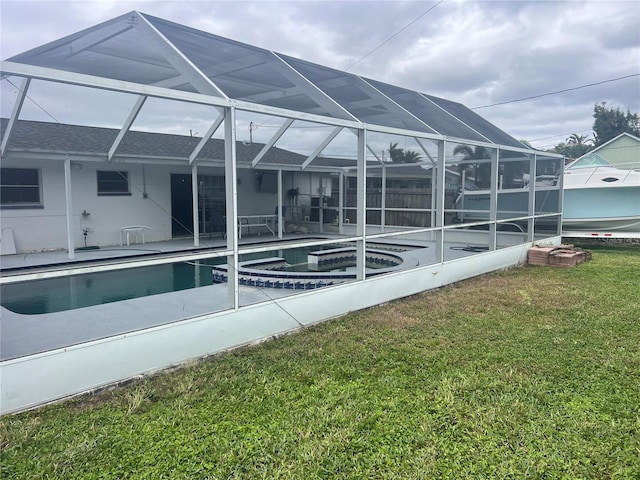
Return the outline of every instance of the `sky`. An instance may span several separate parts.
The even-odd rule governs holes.
[[[168,1],[64,1],[0,0],[0,58],[5,59],[131,11],[135,10],[235,40],[323,65],[462,103],[519,140],[528,140],[536,149],[548,149],[575,133],[592,136],[594,104],[602,102],[625,111],[640,112],[640,0],[556,1],[468,1],[454,0],[404,1],[204,1],[190,0]],[[516,101],[528,97],[539,98]]]

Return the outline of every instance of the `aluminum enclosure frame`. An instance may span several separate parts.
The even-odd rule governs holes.
[[[497,195],[497,172],[501,149],[531,155],[531,172],[535,172],[536,156],[561,157],[517,147],[388,126],[325,116],[228,98],[112,79],[5,61],[0,66],[2,76],[15,76],[24,78],[24,91],[17,103],[21,104],[32,79],[36,79],[138,95],[138,102],[125,123],[117,141],[126,133],[146,98],[153,97],[215,107],[225,120],[212,118],[208,137],[224,122],[224,160],[227,232],[226,247],[217,252],[176,254],[170,258],[153,258],[103,266],[71,267],[51,272],[1,278],[4,283],[40,278],[146,266],[200,258],[227,257],[232,273],[227,284],[228,310],[81,344],[0,362],[0,414],[13,413],[237,347],[261,341],[354,311],[464,279],[522,263],[534,238],[534,219],[561,215],[535,213],[535,189],[530,187],[530,210],[524,217],[530,224],[526,243],[500,249],[496,249]],[[314,167],[313,160],[342,129],[350,129],[355,135],[357,158],[355,168],[357,180],[356,231],[343,237],[357,245],[356,280],[350,283],[252,305],[240,306],[238,267],[240,254],[266,250],[262,246],[244,247],[240,245],[237,231],[238,199],[236,144],[236,115],[238,111],[270,115],[284,119],[285,125],[297,120],[334,127],[333,133],[324,139],[301,166],[264,166],[258,157],[251,167],[278,170],[278,213],[282,217],[282,171],[317,171],[337,172],[343,178],[344,172],[342,168]],[[415,228],[411,233],[428,233],[436,237],[437,264],[370,278],[365,276],[365,254],[368,240],[400,236],[402,232],[367,233],[366,217],[367,139],[372,132],[435,142],[438,156],[430,161],[435,163],[437,196],[432,200],[435,207],[435,226],[427,228]],[[445,233],[459,227],[444,224],[446,170],[445,153],[448,144],[462,143],[493,149],[498,153],[492,160],[490,224],[490,251],[462,259],[445,261],[444,254]],[[67,220],[71,214],[71,196],[70,163],[75,156],[66,154],[64,161]],[[2,156],[9,155],[11,132],[21,110],[17,104],[2,143]],[[195,187],[199,163],[196,151],[188,160]],[[545,239],[549,243],[560,244],[560,229],[556,235]],[[300,242],[296,245],[321,245],[332,241]],[[115,158],[117,142],[109,153],[107,162]],[[68,254],[73,255],[74,245],[70,240]],[[193,242],[197,245],[197,224]],[[192,192],[196,203],[197,186]],[[406,110],[398,104],[396,111]],[[281,222],[278,233],[282,239]],[[339,208],[340,222],[343,208]]]

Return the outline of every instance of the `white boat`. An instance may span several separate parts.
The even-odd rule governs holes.
[[[511,227],[518,226],[517,231],[522,231],[526,228],[527,220],[522,218],[529,215],[530,188],[528,174],[524,174],[521,179],[511,179],[507,188],[500,179],[498,188],[497,211],[496,216],[498,221],[512,220],[502,226],[499,230],[510,230]],[[490,201],[490,190],[478,188],[472,181],[466,180],[464,184],[465,188],[461,190],[455,200],[456,220],[463,223],[470,222],[485,221],[489,219]],[[559,190],[558,177],[554,175],[538,175],[535,182],[535,213],[552,213],[559,212]],[[539,226],[544,224],[544,219],[538,223]],[[551,224],[556,225],[552,220]]]
[[[577,234],[574,236],[640,236],[640,163],[625,168],[615,167],[593,152],[566,166],[563,179],[564,193],[562,208],[563,234]],[[477,187],[467,179],[455,202],[458,220],[463,222],[488,220],[490,191]],[[525,173],[521,188],[504,188],[500,185],[498,191],[497,220],[527,215],[529,198],[528,178]],[[559,198],[557,180],[553,175],[536,176],[535,189],[535,212],[557,212]]]
[[[564,176],[563,232],[591,232],[595,235],[599,232],[609,232],[623,236],[626,232],[640,234],[640,163],[623,168],[613,166],[595,153],[591,153],[566,166]]]

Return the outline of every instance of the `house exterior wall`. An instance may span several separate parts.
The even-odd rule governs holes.
[[[277,206],[277,193],[266,191],[259,191],[257,185],[256,173],[250,169],[238,169],[237,175],[238,181],[238,211],[240,215],[273,215]]]
[[[171,208],[171,174],[191,175],[191,167],[184,165],[152,165],[112,163],[86,161],[71,163],[72,201],[72,227],[74,246],[79,247],[84,245],[83,229],[88,227],[87,245],[104,247],[120,245],[122,227],[136,225],[150,227],[145,233],[145,241],[163,241],[172,239]],[[3,161],[3,167],[38,168],[41,173],[42,199],[43,206],[36,208],[6,208],[2,210],[2,228],[9,228],[13,231],[17,253],[67,249],[64,162],[45,159]],[[272,192],[261,192],[257,190],[254,172],[248,169],[238,169],[238,207],[241,215],[262,215],[273,214],[277,204],[277,194]],[[131,195],[102,196],[97,194],[97,174],[99,170],[127,171],[129,178]],[[198,167],[198,175],[225,175],[222,168]],[[82,216],[83,211],[89,212],[89,216]]]
[[[67,243],[66,234],[66,223],[64,175],[63,163],[42,160],[14,161],[3,159],[2,167],[38,168],[40,172],[41,184],[41,197],[42,207],[34,208],[3,208],[1,212],[3,229],[12,229],[18,253],[48,249],[59,249],[66,248]],[[79,216],[74,216],[72,220],[74,224],[74,231],[78,231],[78,242],[81,236],[79,222]]]
[[[633,164],[636,164],[636,168],[640,166],[640,141],[625,135],[615,140],[595,152],[608,162],[616,166],[624,166],[628,167]]]
[[[144,225],[151,229],[145,233],[145,239],[152,241],[171,239],[170,200],[170,174],[174,169],[164,166],[145,167],[145,180],[143,181],[142,165],[130,164],[112,164],[92,162],[71,162],[72,200],[72,224],[73,240],[76,247],[84,246],[83,228],[91,229],[86,239],[88,245],[107,246],[120,244],[120,228],[129,225]],[[41,171],[42,208],[6,208],[2,210],[2,228],[12,228],[18,253],[63,249],[67,249],[64,162],[41,159],[20,162],[8,160],[3,162],[3,167],[37,168]],[[97,191],[97,170],[128,171],[132,195],[118,196],[98,196]],[[83,211],[89,212],[89,216],[82,216]],[[182,168],[183,173],[189,173],[188,169]],[[148,197],[142,196],[145,189]]]
[[[170,168],[162,166],[145,166],[144,179],[142,165],[130,164],[113,164],[84,162],[82,169],[72,169],[72,184],[74,217],[79,217],[79,228],[75,228],[74,243],[79,246],[83,244],[82,228],[87,227],[92,229],[88,236],[88,244],[101,246],[120,245],[120,229],[125,226],[134,225],[143,225],[150,228],[145,234],[145,239],[151,241],[171,239],[171,218],[165,213],[171,211],[170,194]],[[127,171],[129,176],[131,195],[123,196],[98,196],[97,191],[97,170]],[[80,213],[85,210],[91,214],[84,219]],[[146,190],[147,197],[143,196]]]
[[[292,172],[289,176],[288,184],[285,186],[285,190],[292,188],[298,188],[300,195],[306,197],[307,199],[311,196],[319,196],[321,187],[323,196],[331,196],[332,192],[329,174],[314,174],[310,172]]]

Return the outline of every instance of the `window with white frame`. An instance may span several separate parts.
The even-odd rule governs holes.
[[[97,193],[101,196],[108,196],[129,195],[131,194],[130,189],[128,172],[124,171],[97,171]]]
[[[1,199],[0,204],[1,208],[27,208],[42,207],[42,202],[41,174],[39,169],[29,168],[12,168],[6,167],[1,169],[0,174],[0,195]]]

